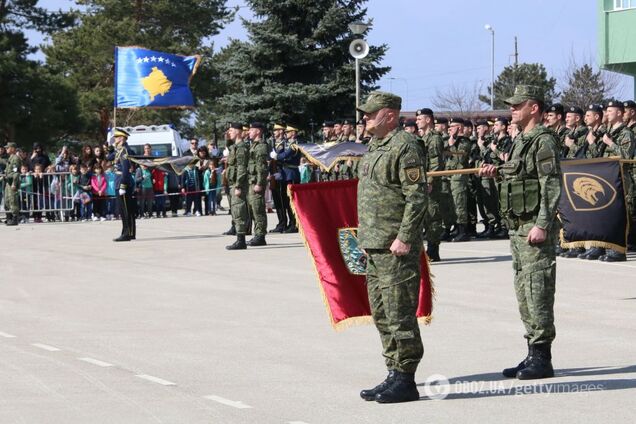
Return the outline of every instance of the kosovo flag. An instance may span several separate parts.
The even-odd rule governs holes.
[[[306,159],[326,172],[330,172],[339,161],[348,160],[357,160],[361,159],[362,155],[367,152],[368,148],[365,144],[351,142],[331,143],[320,144],[304,143],[291,146],[302,153]]]
[[[189,87],[189,82],[196,71],[201,59],[200,55],[190,56],[183,56],[170,54],[137,47],[115,47],[115,108],[138,108],[142,107],[155,108],[181,108],[194,107],[194,99]]]
[[[559,202],[559,214],[563,227],[561,234],[561,246],[566,248],[589,247],[611,248],[621,253],[626,253],[628,226],[626,205],[620,158],[601,158],[597,159],[569,160],[561,161],[563,184],[564,189]]]

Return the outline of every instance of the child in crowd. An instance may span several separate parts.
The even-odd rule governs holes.
[[[106,203],[106,212],[107,220],[118,219],[118,211],[116,207],[116,202],[117,194],[116,185],[117,175],[113,171],[111,162],[105,162],[105,170],[104,174],[107,182],[106,194],[107,198]]]
[[[92,209],[93,209],[91,193],[92,189],[91,184],[91,177],[89,173],[89,168],[87,163],[81,163],[80,168],[79,182],[80,218],[84,221],[88,221],[92,216]]]
[[[104,198],[106,195],[107,181],[102,169],[101,165],[97,164],[93,166],[93,174],[91,178],[91,186],[93,198],[93,207],[94,213],[93,220],[99,219],[102,221],[106,220],[105,214],[106,215],[104,202]]]
[[[208,168],[205,172],[203,178],[203,187],[208,196],[205,197],[206,201],[206,209],[210,215],[216,215],[216,202],[217,182],[218,178],[215,164],[213,159],[208,162]]]
[[[43,165],[38,163],[34,166],[33,181],[33,214],[34,222],[38,223],[42,223],[42,214],[41,210],[45,209],[49,209],[48,198],[49,183],[43,172]]]
[[[21,174],[20,181],[20,192],[19,196],[20,200],[20,208],[23,210],[29,211],[33,202],[33,177],[29,171],[28,165],[22,165],[20,170]],[[28,222],[29,218],[29,212],[24,212],[20,214],[21,216],[20,222],[24,223]]]
[[[71,209],[70,213],[66,212],[64,218],[65,222],[71,221],[75,221],[80,219],[79,178],[78,166],[72,163],[69,167],[70,175],[66,175],[66,180],[63,189],[62,198],[65,209]]]
[[[196,216],[201,216],[201,193],[197,192],[200,190],[198,168],[191,164],[189,164],[182,175],[181,189],[186,199],[185,216],[189,216],[193,207],[194,207],[194,212]]]
[[[55,165],[50,165],[47,169],[47,174],[53,174],[50,179],[49,192],[49,204],[53,207],[51,209],[60,210],[62,206],[62,190],[61,177],[55,173]],[[56,219],[56,212],[47,212],[46,217],[48,222],[54,222]]]
[[[309,183],[311,179],[311,175],[312,171],[310,166],[306,159],[303,156],[300,160],[299,173],[300,171],[300,182],[303,183]]]
[[[139,202],[139,216],[142,218],[152,218],[152,206],[154,194],[153,191],[153,182],[152,173],[146,165],[142,165],[136,170],[135,177]]]
[[[161,216],[166,217],[165,203],[166,199],[167,189],[167,182],[166,173],[158,168],[154,168],[151,172],[152,173],[153,189],[155,203],[156,215],[158,219]]]

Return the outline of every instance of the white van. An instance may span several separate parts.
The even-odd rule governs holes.
[[[131,135],[126,142],[133,151],[135,155],[143,156],[143,147],[146,143],[151,145],[153,155],[157,157],[177,157],[182,156],[184,145],[187,141],[182,140],[178,132],[169,125],[154,125],[148,126],[142,125],[134,127],[121,127]],[[112,129],[108,132],[107,140],[112,144]]]

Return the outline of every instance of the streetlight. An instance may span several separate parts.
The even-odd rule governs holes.
[[[356,104],[355,102],[356,110],[356,122],[360,120],[360,113],[358,110],[360,99],[360,69],[359,60],[367,56],[369,51],[369,47],[365,40],[361,38],[356,38],[350,43],[349,50],[350,54],[355,60],[355,72]],[[349,28],[355,36],[361,36],[366,32],[370,25],[360,21],[356,21],[349,24]]]
[[[406,96],[404,105],[403,110],[406,109],[409,101],[409,88],[408,81],[406,78],[398,77],[388,77],[388,78],[391,82],[390,90],[392,93],[392,81],[396,80],[400,80],[404,82],[406,87]]]
[[[495,48],[495,33],[494,29],[490,24],[486,24],[484,27],[487,31],[491,32],[492,37],[491,60],[491,110],[494,110],[494,94],[495,72],[494,74],[495,62],[494,56]]]

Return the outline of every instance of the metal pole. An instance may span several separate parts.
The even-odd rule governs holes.
[[[113,115],[113,132],[116,127],[116,112],[117,108],[115,107],[114,106]]]
[[[495,32],[496,31],[492,30],[492,38],[491,61],[491,110],[495,111],[494,110],[494,95],[495,73],[494,68],[495,70]]]
[[[356,99],[356,124],[360,119],[360,113],[358,109],[359,105],[360,97],[360,68],[359,61],[356,57],[355,62],[355,77]]]

